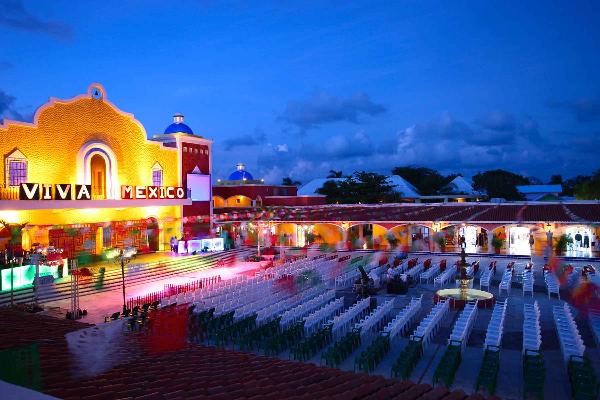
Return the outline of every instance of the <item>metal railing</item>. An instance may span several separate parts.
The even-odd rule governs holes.
[[[0,200],[18,200],[19,198],[19,187],[17,186],[7,186],[3,184],[0,184]]]

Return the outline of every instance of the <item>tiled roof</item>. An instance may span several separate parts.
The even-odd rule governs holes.
[[[272,221],[360,221],[405,222],[428,221],[455,222],[530,222],[534,223],[543,222],[586,222],[595,223],[600,222],[600,204],[595,203],[579,204],[559,203],[537,204],[483,204],[477,203],[439,204],[394,204],[368,205],[333,205],[302,207],[271,207],[266,209],[274,215],[267,217],[256,214],[259,210],[245,209],[241,210],[227,209],[215,214],[217,221],[232,220],[268,219]]]
[[[484,398],[477,394],[468,396],[460,390],[451,392],[444,388],[404,381],[400,381],[291,361],[211,347],[193,346],[180,350],[151,355],[143,350],[143,334],[132,337],[131,346],[140,346],[139,356],[93,378],[83,379],[73,379],[70,356],[66,348],[65,333],[88,325],[8,310],[0,310],[0,318],[4,328],[0,334],[0,345],[5,348],[37,341],[41,343],[40,355],[45,393],[64,399],[233,399],[386,399],[475,400]]]

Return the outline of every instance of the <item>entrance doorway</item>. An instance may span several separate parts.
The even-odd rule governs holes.
[[[569,244],[567,250],[567,256],[585,256],[590,257],[592,254],[592,249],[596,241],[596,239],[593,233],[592,229],[582,226],[575,226],[573,227],[568,227],[566,230],[566,235],[572,239],[572,244]]]
[[[147,230],[148,246],[150,251],[159,251],[159,228],[157,220],[154,218],[149,218],[149,222],[147,226]]]
[[[517,255],[531,255],[531,246],[529,242],[530,238],[530,232],[529,228],[525,227],[510,227],[509,230],[509,253]]]
[[[465,252],[470,253],[477,253],[478,232],[478,228],[474,226],[466,226],[459,229],[459,236],[463,236],[465,239]]]
[[[106,163],[103,157],[98,154],[94,154],[91,159],[90,162],[91,182],[92,186],[92,199],[106,199]]]

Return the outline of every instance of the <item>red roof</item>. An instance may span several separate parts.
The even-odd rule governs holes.
[[[466,396],[461,390],[451,392],[444,388],[433,388],[429,385],[355,373],[303,363],[210,347],[192,346],[177,351],[149,354],[144,351],[144,336],[131,334],[131,346],[139,346],[139,354],[129,361],[93,378],[77,379],[72,376],[71,360],[66,346],[65,333],[86,327],[85,324],[4,309],[0,311],[0,319],[5,327],[0,334],[0,349],[39,341],[44,393],[64,399],[227,399],[317,399],[321,398],[342,399],[397,399],[466,400],[484,399],[479,395]]]
[[[492,223],[521,222],[539,223],[544,222],[559,222],[600,223],[600,203],[588,203],[584,204],[566,203],[529,204],[525,203],[494,204],[468,203],[438,203],[425,205],[401,204],[357,205],[335,205],[300,207],[269,207],[263,210],[251,209],[224,209],[215,211],[215,217],[217,221],[239,221],[254,220],[314,222],[357,221],[374,221],[401,223],[438,221],[443,222],[488,222]]]

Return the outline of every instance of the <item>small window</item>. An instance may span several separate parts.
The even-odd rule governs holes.
[[[204,154],[208,156],[209,153],[208,150],[204,150]]]
[[[188,152],[188,149],[185,145],[183,148],[183,152]]]
[[[237,205],[238,203],[239,205],[241,201],[238,197],[236,200]]]
[[[152,178],[153,186],[162,186],[162,170],[153,170],[152,173]]]
[[[27,163],[24,161],[9,161],[9,186],[20,186],[21,183],[25,183],[27,179]]]

